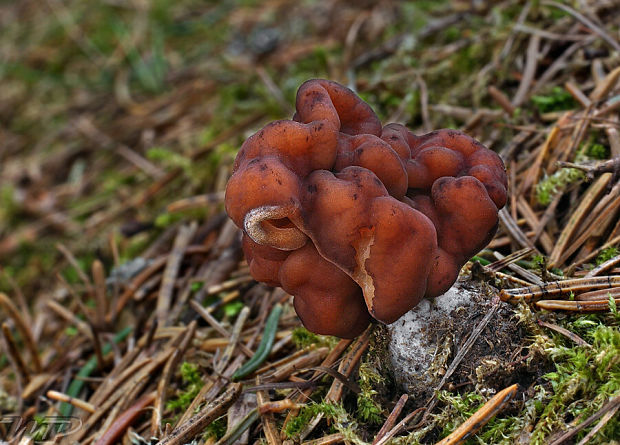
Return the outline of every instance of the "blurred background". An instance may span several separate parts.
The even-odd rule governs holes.
[[[530,1],[285,1],[110,0],[93,2],[51,0],[0,2],[0,256],[4,270],[22,285],[38,287],[57,265],[58,251],[53,246],[60,240],[87,260],[93,255],[110,257],[108,235],[119,236],[120,254],[125,260],[139,250],[142,237],[128,237],[151,227],[163,229],[178,219],[178,214],[165,211],[168,204],[183,197],[223,191],[233,157],[243,140],[267,121],[292,116],[296,89],[306,78],[325,77],[352,87],[373,107],[384,122],[401,122],[418,132],[443,127],[463,128],[498,152],[517,134],[520,124],[544,125],[554,117],[547,114],[576,103],[563,86],[569,79],[584,88],[592,87],[592,60],[609,69],[617,60],[615,49],[563,9]],[[583,13],[617,28],[617,1],[578,1]],[[528,75],[528,49],[538,53]],[[205,213],[222,210],[217,205],[193,209]],[[5,278],[0,277],[0,289],[7,290]]]

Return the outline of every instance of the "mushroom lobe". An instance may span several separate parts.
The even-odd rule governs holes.
[[[373,319],[391,324],[419,303],[422,298],[441,295],[453,284],[466,261],[488,243],[496,231],[499,211],[507,201],[507,182],[505,168],[499,156],[465,133],[445,129],[417,136],[400,124],[389,124],[383,127],[372,109],[348,88],[329,80],[315,79],[303,83],[298,91],[294,119],[273,122],[246,140],[238,153],[226,191],[226,210],[236,225],[243,230],[243,249],[253,277],[270,285],[280,286],[294,297],[294,306],[304,325],[313,332],[351,338],[360,334]]]

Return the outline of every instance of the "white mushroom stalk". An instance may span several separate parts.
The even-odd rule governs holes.
[[[244,230],[255,243],[287,251],[295,250],[303,246],[307,242],[308,238],[293,222],[292,217],[299,212],[294,206],[263,206],[252,209],[248,212],[244,219]]]

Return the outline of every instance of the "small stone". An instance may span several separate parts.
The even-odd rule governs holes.
[[[530,381],[554,369],[553,365],[543,353],[542,349],[529,349],[533,332],[527,328],[533,322],[524,322],[523,313],[517,314],[513,305],[499,301],[493,303],[493,297],[497,295],[497,290],[485,283],[461,277],[449,291],[433,300],[424,301],[394,323],[378,330],[376,352],[385,366],[383,371],[403,390],[422,404],[431,397],[462,347],[476,329],[483,327],[442,388],[454,391],[474,389],[483,394],[494,394],[510,385],[523,381]],[[485,317],[492,309],[495,313],[481,325]]]
[[[468,308],[474,304],[477,292],[465,288],[459,281],[444,294],[432,300],[426,299],[419,303],[415,308],[387,327],[390,337],[388,351],[396,382],[404,387],[421,386],[425,387],[434,386],[445,372],[444,363],[447,358],[437,349],[440,344],[443,350],[449,354],[452,341],[449,335],[438,336],[440,332],[449,328],[454,312],[461,308]]]

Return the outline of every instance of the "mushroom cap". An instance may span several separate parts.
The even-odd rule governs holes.
[[[242,248],[249,266],[251,275],[257,280],[271,286],[281,286],[279,279],[279,272],[282,265],[289,255],[289,251],[280,250],[254,242],[248,235],[243,234],[242,239]]]
[[[333,335],[343,338],[354,338],[365,330],[371,319],[365,304],[360,287],[346,274],[319,254],[312,243],[308,243],[303,247],[291,253],[283,263],[280,269],[280,279],[283,289],[294,296],[294,308],[307,329],[318,334]]]
[[[454,283],[463,264],[490,241],[498,225],[498,210],[506,204],[507,182],[504,165],[497,155],[466,134],[455,130],[439,130],[418,136],[399,124],[389,124],[383,127],[372,109],[348,88],[328,80],[314,79],[303,83],[298,91],[294,119],[273,122],[246,140],[239,151],[226,192],[226,209],[235,224],[243,230],[243,247],[253,278],[271,285],[279,285],[293,296],[295,309],[305,326],[313,332],[351,338],[362,332],[372,318],[387,323],[393,322],[416,305],[422,298],[440,295]]]

